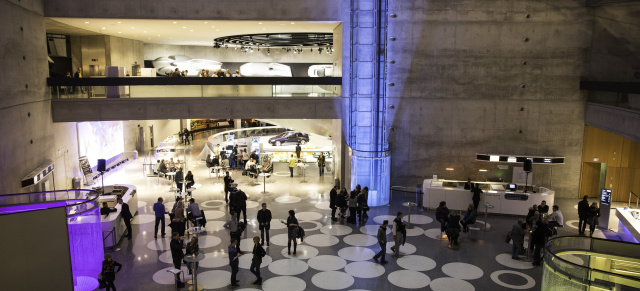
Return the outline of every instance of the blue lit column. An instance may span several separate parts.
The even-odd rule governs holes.
[[[350,49],[350,86],[346,128],[347,134],[347,142],[351,149],[351,189],[357,184],[369,187],[369,197],[368,202],[370,206],[376,206],[387,205],[390,200],[390,156],[385,126],[385,92],[386,58],[387,0],[351,0]]]

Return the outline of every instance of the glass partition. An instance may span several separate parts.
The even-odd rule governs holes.
[[[51,87],[53,99],[88,98],[152,98],[199,97],[341,97],[341,85],[134,85],[127,86],[85,86],[76,88],[68,86],[57,86]],[[120,87],[121,90],[109,90],[115,87]]]

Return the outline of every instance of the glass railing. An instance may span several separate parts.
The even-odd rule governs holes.
[[[91,190],[77,189],[79,190],[68,190],[43,192],[0,195],[0,215],[21,212],[64,206],[66,207],[68,217],[75,216],[98,208],[98,192]]]

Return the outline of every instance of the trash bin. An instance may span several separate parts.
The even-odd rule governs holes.
[[[423,207],[423,197],[424,193],[422,189],[422,184],[417,184],[416,189],[416,204],[417,204],[419,208]]]

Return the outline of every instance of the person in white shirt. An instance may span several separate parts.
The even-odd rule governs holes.
[[[552,209],[553,209],[553,211],[551,215],[549,216],[549,220],[550,220],[548,224],[549,226],[554,227],[563,226],[563,215],[562,213],[557,205],[554,205]]]

